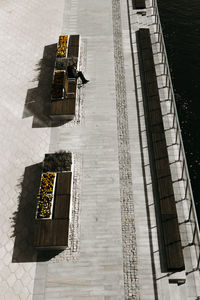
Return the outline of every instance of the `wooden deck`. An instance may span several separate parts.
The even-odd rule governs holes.
[[[140,29],[137,33],[137,40],[142,83],[147,127],[148,140],[151,154],[151,168],[154,175],[152,180],[155,190],[156,188],[157,205],[160,211],[161,224],[165,251],[166,256],[167,268],[170,271],[177,271],[182,270],[185,268],[178,222],[175,200],[170,169],[163,123],[156,75],[154,63],[151,43],[149,29]]]

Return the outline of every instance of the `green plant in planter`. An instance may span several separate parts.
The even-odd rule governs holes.
[[[71,170],[72,158],[72,154],[69,152],[64,151],[60,151],[52,154],[46,154],[45,157],[43,165],[43,172],[50,172],[48,171],[56,172],[65,171],[69,171]]]

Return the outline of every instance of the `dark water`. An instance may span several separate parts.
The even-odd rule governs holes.
[[[158,0],[158,4],[160,15],[167,51],[175,93],[177,106],[184,144],[191,180],[198,218],[200,224],[200,0]]]

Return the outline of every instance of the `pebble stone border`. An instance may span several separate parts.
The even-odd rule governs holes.
[[[67,248],[59,254],[48,261],[50,262],[55,262],[70,261],[74,261],[78,259],[79,258],[80,250],[79,252],[80,246],[80,213],[80,193],[81,185],[80,178],[81,162],[81,158],[80,154],[76,153],[74,155],[73,153],[74,160],[73,181],[73,188],[72,201],[71,206],[72,204],[72,210],[70,226],[69,231],[69,244]]]
[[[82,164],[81,155],[77,153],[73,153],[74,161],[73,187],[72,204],[72,213],[70,225],[69,230],[69,244],[67,248],[59,254],[48,261],[50,262],[74,261],[79,258],[80,250],[79,251],[80,239],[80,193],[81,183],[80,179],[81,165]],[[82,120],[84,117],[84,110],[83,101],[85,97],[84,87],[80,87],[78,90],[77,95],[76,110],[76,114],[73,120],[65,124],[66,127],[71,127],[75,126],[80,125]],[[86,51],[87,45],[85,40],[81,40],[81,47],[80,52],[81,50],[80,61],[80,68],[84,73],[86,64]]]
[[[138,273],[137,262],[136,239],[136,234],[134,220],[134,210],[133,189],[132,184],[131,161],[129,138],[128,119],[126,89],[125,77],[124,60],[122,41],[121,15],[120,12],[120,0],[112,0],[113,35],[114,41],[115,76],[116,100],[118,134],[119,167],[120,183],[121,218],[122,222],[123,262],[125,297],[126,300],[139,299],[139,292]]]
[[[78,84],[76,102],[76,106],[75,115],[73,119],[67,122],[66,121],[65,127],[72,127],[76,126],[81,125],[81,123],[84,118],[84,112],[85,114],[84,106],[85,92],[85,86],[81,84],[81,82],[79,78],[78,80]],[[79,68],[83,73],[85,73],[86,65],[87,45],[86,41],[85,39],[81,39],[80,55]]]

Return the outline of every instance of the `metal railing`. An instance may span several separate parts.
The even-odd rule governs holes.
[[[178,156],[178,160],[180,163],[182,169],[181,172],[181,178],[178,179],[183,181],[184,189],[184,199],[187,203],[189,212],[187,220],[184,222],[190,222],[192,231],[192,237],[191,241],[188,246],[194,246],[196,254],[196,264],[195,269],[199,269],[200,265],[200,235],[199,226],[193,195],[187,163],[183,142],[182,137],[176,105],[175,97],[170,72],[166,49],[162,31],[161,23],[158,9],[157,0],[152,0],[153,17],[155,18],[153,25],[156,26],[156,30],[157,42],[159,45],[159,53],[161,56],[161,62],[160,62],[163,66],[163,74],[161,74],[165,76],[165,83],[164,88],[167,88],[167,98],[166,100],[170,102],[170,112],[173,116],[172,128],[175,130],[175,139],[174,143],[179,146]]]

